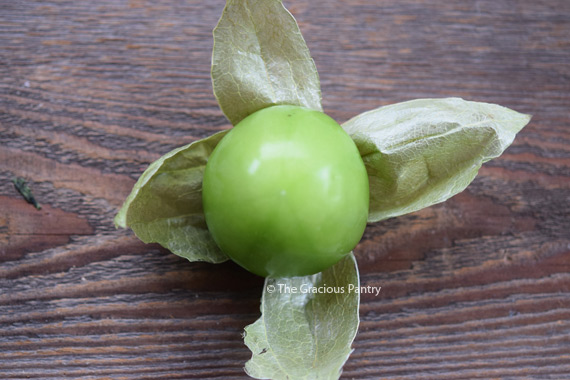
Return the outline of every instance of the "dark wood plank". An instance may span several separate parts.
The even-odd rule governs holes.
[[[250,355],[241,338],[243,327],[258,318],[262,280],[229,263],[214,265],[187,262],[154,245],[143,245],[129,231],[115,230],[112,219],[136,179],[151,161],[175,147],[229,127],[212,94],[209,69],[213,30],[225,1],[49,1],[26,1],[0,3],[0,379],[142,379],[247,378],[241,368]],[[382,286],[380,296],[364,295],[360,309],[362,324],[342,378],[380,379],[570,378],[570,1],[499,0],[428,2],[422,1],[331,0],[327,1],[289,1],[285,3],[296,16],[319,69],[325,110],[340,122],[377,106],[415,98],[459,96],[467,99],[498,103],[535,116],[503,156],[485,165],[467,190],[449,201],[409,215],[369,225],[356,251],[364,285]],[[16,176],[26,178],[43,208],[37,211],[20,197],[10,180]]]

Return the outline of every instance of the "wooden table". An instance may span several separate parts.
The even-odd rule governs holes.
[[[258,318],[263,281],[231,263],[213,265],[188,262],[155,245],[144,245],[129,231],[115,230],[112,219],[140,173],[156,158],[176,147],[229,127],[213,96],[209,74],[213,29],[223,9],[224,0],[100,1],[73,0],[17,1],[3,0],[0,5],[0,379],[137,379],[246,378],[242,368],[250,353],[241,340],[242,328]],[[570,2],[566,0],[391,1],[367,0],[289,0],[285,3],[297,18],[320,73],[325,111],[340,122],[368,109],[414,98],[459,96],[466,99],[498,103],[535,116],[502,157],[486,164],[466,191],[448,201],[413,214],[369,225],[356,253],[364,285],[383,287],[380,296],[364,295],[360,310],[361,324],[352,355],[344,369],[344,379],[569,379],[570,371]],[[15,176],[26,178],[42,207],[40,212],[23,200],[10,181]]]

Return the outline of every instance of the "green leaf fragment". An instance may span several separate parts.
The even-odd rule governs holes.
[[[457,98],[442,99],[419,99],[382,107],[359,115],[345,123],[343,127],[351,136],[358,147],[368,172],[370,187],[370,202],[369,221],[373,222],[408,213],[442,202],[465,189],[474,178],[482,164],[500,155],[512,142],[517,134],[529,121],[531,117],[498,105],[468,101]]]
[[[212,151],[227,131],[223,131],[208,137],[171,151],[150,165],[136,183],[115,219],[116,227],[130,227],[141,240],[146,243],[157,242],[174,253],[191,261],[204,261],[214,263],[224,262],[229,258],[218,248],[207,228],[202,208],[202,177],[207,160]]]
[[[266,278],[261,307],[262,316],[254,323],[245,328],[245,343],[252,352],[252,357],[246,364],[245,369],[249,376],[260,379],[288,380],[297,379],[336,379],[340,377],[342,367],[352,351],[351,346],[357,331],[359,323],[358,311],[360,298],[358,291],[353,291],[359,288],[359,276],[355,259],[352,253],[330,268],[318,274],[308,276],[276,279]],[[313,293],[310,289],[321,290],[321,293]]]
[[[40,210],[41,206],[35,198],[31,190],[24,179],[19,177],[14,177],[12,181],[15,187],[25,200],[29,203],[33,205],[36,209]]]
[[[322,111],[319,79],[315,64],[294,17],[289,13],[280,0],[228,0],[217,26],[214,30],[214,44],[212,60],[212,77],[214,93],[224,113],[233,125],[254,112],[272,105],[283,104],[296,105]]]

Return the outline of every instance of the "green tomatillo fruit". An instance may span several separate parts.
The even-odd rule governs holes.
[[[261,276],[281,277],[302,276],[317,273],[333,265],[352,250],[361,238],[367,222],[369,203],[369,190],[367,172],[354,142],[338,123],[323,113],[295,106],[273,106],[253,113],[240,122],[221,140],[208,159],[203,178],[203,205],[207,226],[217,244],[231,259],[248,270]]]

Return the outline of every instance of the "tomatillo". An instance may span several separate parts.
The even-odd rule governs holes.
[[[333,265],[354,248],[362,236],[366,225],[369,206],[369,187],[367,173],[357,147],[340,125],[323,113],[295,106],[273,106],[258,111],[244,119],[225,135],[209,157],[203,177],[203,205],[207,226],[218,246],[234,261],[251,272],[261,276],[282,277],[299,276],[317,273]]]

